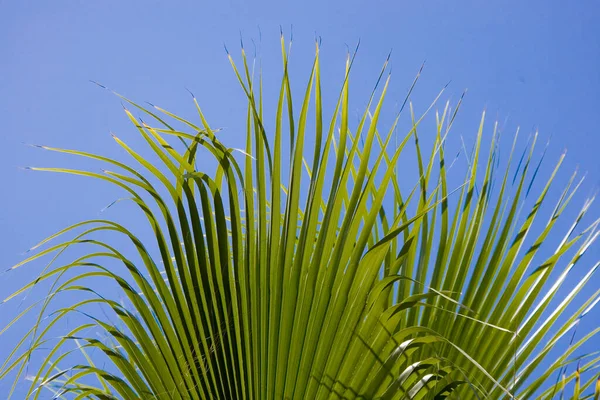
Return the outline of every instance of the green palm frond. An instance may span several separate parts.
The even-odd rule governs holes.
[[[157,106],[144,107],[118,95],[148,122],[124,110],[154,155],[146,157],[114,135],[115,142],[131,156],[137,167],[91,153],[41,146],[48,150],[100,161],[108,167],[103,173],[63,168],[30,168],[95,178],[120,187],[144,217],[155,241],[143,241],[126,227],[112,220],[96,219],[69,226],[31,249],[38,251],[12,269],[49,255],[54,258],[37,278],[5,299],[10,300],[46,281],[52,283],[49,295],[42,300],[36,325],[29,330],[0,369],[0,379],[15,374],[15,385],[24,376],[34,352],[45,349],[43,361],[35,365],[27,398],[39,399],[50,393],[56,398],[143,399],[331,399],[546,398],[564,393],[566,385],[574,381],[574,398],[598,396],[599,354],[578,354],[585,341],[597,340],[598,327],[566,347],[562,355],[549,361],[547,354],[570,333],[600,299],[600,289],[585,299],[580,295],[600,264],[578,263],[598,236],[598,221],[581,227],[594,198],[587,200],[566,234],[552,230],[581,184],[574,173],[558,200],[547,195],[565,154],[543,184],[531,209],[525,198],[533,196],[543,173],[533,157],[537,136],[519,158],[516,135],[506,169],[499,168],[497,125],[494,129],[487,158],[482,144],[486,129],[483,116],[463,183],[451,188],[444,145],[461,103],[452,112],[448,103],[436,117],[434,143],[428,155],[419,143],[422,121],[435,107],[441,93],[422,116],[416,116],[409,98],[419,76],[414,80],[404,104],[387,132],[380,132],[382,108],[390,80],[386,62],[358,125],[350,127],[349,106],[350,71],[354,57],[349,55],[332,119],[325,121],[322,101],[319,45],[299,109],[293,107],[286,44],[282,37],[283,68],[273,133],[267,130],[263,112],[262,76],[255,78],[243,49],[241,66],[228,56],[247,99],[245,150],[226,147],[193,98],[200,122],[191,122]],[[419,180],[404,188],[397,162],[414,143]],[[77,313],[88,322],[53,337],[62,320]],[[412,126],[399,144],[394,142],[400,116],[409,112]],[[57,295],[70,292],[81,293],[78,301],[58,309],[51,307]],[[573,289],[562,286],[575,267],[590,270]],[[554,201],[554,208],[545,224],[533,224],[542,217],[542,204]],[[67,263],[65,250],[87,246],[85,254]],[[549,237],[564,234],[555,250],[540,250]],[[120,288],[117,296],[102,294],[107,281]],[[31,312],[32,305],[8,324],[7,329]],[[107,233],[119,239],[119,247],[104,240]],[[558,307],[549,309],[552,299],[563,295]],[[105,313],[88,311],[99,305]],[[580,363],[575,372],[565,367]]]

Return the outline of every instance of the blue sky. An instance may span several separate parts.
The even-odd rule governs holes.
[[[81,149],[123,159],[123,154],[109,136],[110,130],[135,142],[134,134],[115,98],[87,81],[96,80],[138,101],[150,101],[192,118],[193,106],[185,88],[193,90],[213,124],[225,127],[232,144],[243,144],[244,99],[227,60],[223,43],[236,55],[241,31],[249,49],[252,37],[258,44],[261,31],[260,51],[267,80],[266,89],[275,87],[280,74],[279,25],[289,33],[293,24],[292,72],[300,89],[311,65],[315,33],[323,38],[323,64],[326,87],[336,88],[347,48],[361,41],[353,84],[357,110],[361,108],[384,59],[391,49],[394,79],[388,95],[389,103],[401,102],[420,64],[426,60],[426,67],[414,98],[417,110],[424,110],[437,91],[450,81],[446,98],[456,101],[465,88],[469,88],[457,128],[467,141],[473,139],[482,109],[493,119],[497,118],[507,133],[520,126],[525,137],[538,128],[543,142],[552,137],[547,158],[555,161],[565,147],[569,150],[558,184],[565,183],[575,166],[589,173],[580,195],[574,202],[573,213],[600,184],[598,113],[600,105],[600,7],[596,1],[428,1],[253,1],[225,0],[220,2],[164,1],[5,1],[0,1],[0,112],[3,128],[0,150],[0,179],[3,189],[0,211],[1,265],[8,267],[23,259],[22,253],[38,240],[71,223],[94,217],[120,193],[90,180],[22,171],[19,166],[82,166],[81,161],[27,147],[22,142]],[[23,273],[2,277],[1,296],[33,275]],[[589,253],[585,269],[600,255],[597,245]],[[19,337],[17,330],[0,339],[3,344]],[[9,312],[0,310],[0,321],[3,326]],[[1,382],[0,397],[10,386]],[[599,208],[594,204],[592,213],[597,217]],[[597,310],[590,319],[600,319]]]

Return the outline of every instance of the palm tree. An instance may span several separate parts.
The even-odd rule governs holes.
[[[579,226],[593,199],[586,201],[569,230],[554,251],[540,251],[581,182],[574,173],[558,199],[546,198],[564,153],[523,220],[518,215],[541,172],[532,157],[536,136],[519,157],[515,137],[506,170],[499,167],[497,124],[494,128],[487,159],[482,152],[483,116],[462,186],[450,188],[444,144],[461,103],[436,113],[435,142],[427,157],[418,141],[424,115],[417,118],[409,101],[417,76],[389,132],[379,132],[378,123],[389,80],[386,62],[359,123],[349,126],[349,78],[354,55],[348,57],[339,95],[330,122],[323,119],[319,43],[298,115],[293,107],[286,44],[282,36],[283,70],[273,132],[267,132],[263,116],[262,75],[257,78],[242,48],[242,67],[227,54],[247,99],[246,149],[229,149],[208,122],[195,99],[200,123],[188,121],[157,106],[143,107],[119,95],[135,112],[141,112],[150,123],[124,110],[159,161],[152,162],[116,136],[115,141],[147,172],[143,174],[125,163],[91,153],[46,147],[41,148],[101,161],[110,169],[100,173],[65,168],[30,168],[96,178],[120,187],[144,216],[155,240],[144,242],[117,221],[99,219],[76,223],[33,247],[39,251],[11,269],[48,255],[56,255],[40,276],[5,299],[18,297],[45,280],[53,283],[51,293],[43,299],[38,318],[1,368],[0,379],[14,373],[16,384],[24,375],[33,354],[44,349],[44,360],[35,367],[27,397],[37,399],[53,391],[55,398],[142,399],[318,399],[549,398],[574,389],[573,397],[598,395],[598,353],[577,356],[577,350],[597,333],[600,327],[568,345],[556,359],[545,357],[561,338],[568,336],[600,298],[600,289],[585,299],[578,296],[600,264],[581,266],[590,270],[574,288],[558,292],[566,278],[598,235],[598,221],[583,228]],[[408,145],[415,145],[419,178],[413,187],[402,187],[397,165]],[[81,300],[49,313],[56,295],[67,291],[86,292]],[[59,323],[77,312],[87,321],[53,339]],[[392,147],[399,117],[409,112],[412,126],[401,142]],[[544,201],[555,202],[548,220],[535,231],[531,229]],[[59,255],[84,244],[95,248],[69,262]],[[103,231],[117,236],[130,253],[95,236]],[[100,293],[107,281],[117,284],[121,294],[110,297]],[[198,157],[214,159],[213,171],[196,169]],[[548,310],[551,299],[567,292],[557,308]],[[31,306],[9,323],[8,328],[31,311]],[[304,148],[309,135],[315,146],[310,152]],[[69,233],[76,236],[52,245]],[[288,134],[290,148],[282,148]],[[98,304],[103,312],[91,312]]]

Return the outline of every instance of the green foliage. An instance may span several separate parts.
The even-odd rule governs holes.
[[[148,221],[155,242],[143,242],[118,222],[99,219],[75,224],[44,240],[38,247],[78,231],[75,237],[39,251],[12,269],[54,253],[53,263],[36,279],[4,300],[15,298],[43,281],[53,281],[51,294],[44,299],[38,319],[1,368],[0,379],[16,373],[15,385],[23,375],[33,351],[48,349],[31,379],[28,398],[41,398],[52,390],[56,398],[146,399],[343,399],[530,398],[544,389],[543,398],[561,394],[568,382],[575,382],[575,398],[597,390],[598,354],[583,355],[577,371],[555,383],[579,347],[599,331],[588,332],[554,360],[541,362],[559,340],[567,335],[599,299],[600,290],[583,299],[576,296],[589,281],[599,264],[595,264],[554,310],[546,310],[568,275],[598,235],[597,222],[588,227],[578,227],[592,201],[587,201],[555,251],[539,251],[579,186],[574,174],[559,199],[547,199],[548,190],[562,161],[564,153],[522,222],[518,214],[538,172],[533,160],[534,141],[518,160],[515,176],[508,176],[517,142],[516,136],[506,170],[499,170],[496,126],[487,159],[482,151],[483,117],[464,183],[454,190],[448,186],[444,144],[460,104],[451,112],[448,103],[436,117],[435,140],[428,158],[420,147],[418,133],[423,116],[416,118],[408,100],[387,133],[381,134],[378,123],[389,82],[386,64],[357,127],[349,124],[349,78],[353,57],[349,57],[332,120],[323,121],[319,45],[299,112],[293,108],[286,46],[282,37],[283,71],[273,132],[267,132],[263,115],[262,76],[256,79],[242,50],[242,67],[230,60],[248,101],[246,149],[238,150],[227,147],[208,123],[194,97],[200,121],[198,125],[155,106],[153,111],[122,98],[154,122],[147,123],[124,110],[159,161],[152,162],[118,138],[113,138],[147,173],[112,159],[73,150],[43,148],[101,161],[116,171],[100,173],[60,168],[31,168],[97,178],[122,188]],[[419,178],[413,188],[401,188],[397,163],[411,143],[415,145]],[[86,292],[89,297],[47,315],[54,296],[65,291]],[[90,321],[54,339],[48,334],[64,319],[79,311]],[[544,201],[556,202],[549,219],[536,232],[531,244],[526,241]],[[58,267],[58,254],[84,244],[97,249]],[[93,235],[106,230],[137,251],[131,256]],[[410,113],[412,128],[398,145],[392,146],[400,114]],[[98,294],[102,279],[116,283],[128,304]],[[96,303],[113,312],[110,318],[83,311]],[[197,170],[198,157],[214,159],[214,172]],[[71,352],[82,352],[86,363],[68,364]],[[106,268],[105,260],[121,263],[125,269]],[[574,302],[579,308],[569,316],[564,311]],[[283,149],[284,135],[289,135],[290,150]],[[304,149],[309,137],[315,144],[310,152]],[[32,310],[27,308],[8,327]],[[107,339],[94,337],[99,328]],[[63,280],[72,270],[83,271]]]

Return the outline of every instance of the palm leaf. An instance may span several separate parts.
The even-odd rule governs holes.
[[[40,146],[44,149],[100,161],[117,170],[100,173],[64,168],[30,168],[99,179],[123,189],[148,223],[155,242],[143,242],[117,221],[98,219],[72,225],[31,248],[37,252],[10,270],[53,254],[54,258],[37,278],[3,300],[10,301],[46,281],[52,282],[49,295],[43,299],[36,326],[18,343],[0,371],[0,379],[15,373],[15,386],[31,362],[33,353],[53,343],[31,380],[28,398],[39,398],[44,389],[51,390],[55,398],[233,399],[376,399],[490,398],[548,396],[575,380],[575,396],[589,396],[597,378],[598,356],[588,355],[586,363],[559,383],[553,377],[574,361],[568,358],[599,331],[588,332],[555,360],[545,360],[547,354],[599,301],[600,292],[581,300],[580,292],[591,280],[598,263],[571,289],[557,308],[548,314],[549,303],[598,236],[598,222],[579,228],[594,199],[588,199],[553,254],[540,250],[580,185],[574,174],[533,242],[527,241],[563,159],[562,155],[523,221],[519,214],[544,173],[533,157],[537,135],[520,158],[511,184],[509,176],[517,143],[516,136],[506,168],[499,172],[498,133],[495,125],[486,159],[482,143],[486,130],[484,113],[463,183],[454,189],[448,184],[445,144],[460,104],[451,112],[449,103],[436,116],[435,139],[428,158],[418,140],[425,116],[435,108],[442,90],[422,116],[416,116],[409,98],[421,72],[414,81],[404,102],[409,105],[411,127],[402,141],[392,146],[404,105],[386,134],[380,133],[380,121],[390,79],[385,62],[358,125],[351,129],[349,119],[349,83],[354,55],[349,56],[331,121],[324,121],[319,44],[297,115],[293,106],[286,45],[282,35],[283,70],[273,133],[267,132],[263,114],[262,73],[256,81],[243,48],[241,67],[227,54],[247,100],[246,147],[242,150],[227,147],[209,124],[194,96],[200,122],[194,123],[152,104],[153,111],[118,94],[149,121],[124,110],[154,155],[154,162],[115,136],[115,140],[131,157],[138,167],[87,152]],[[413,140],[415,145],[417,180],[409,189],[401,186],[398,162]],[[54,340],[50,335],[61,321],[76,313],[88,322]],[[56,296],[68,292],[87,293],[88,298],[48,313]],[[131,256],[96,235],[105,231],[117,236],[137,254]],[[86,245],[97,248],[74,261],[63,261],[66,250]],[[102,282],[112,282],[120,288],[118,296],[102,294]],[[214,160],[214,171],[197,168],[199,156]],[[289,155],[282,146],[286,128],[290,142]],[[564,314],[573,301],[580,308],[571,316]],[[181,151],[168,142],[173,136],[184,145]],[[37,250],[72,233],[76,237]],[[32,307],[7,324],[12,328]],[[75,354],[83,355],[84,362],[69,362]],[[103,315],[90,311],[93,305],[102,307]],[[314,142],[311,159],[305,143]],[[560,277],[548,288],[553,272]],[[500,189],[492,189],[500,172]],[[116,261],[126,269],[110,267]]]

